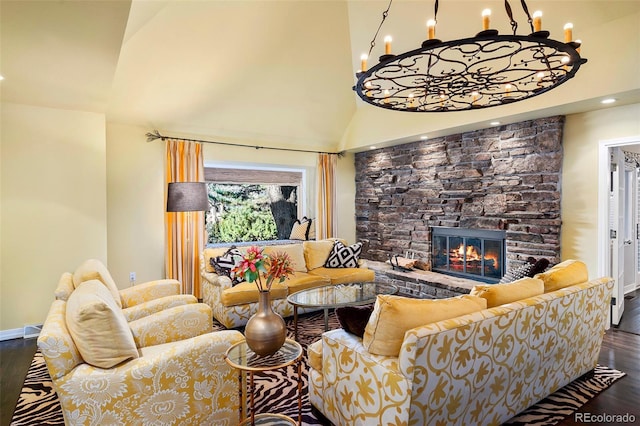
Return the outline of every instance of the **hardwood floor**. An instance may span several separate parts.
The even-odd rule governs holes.
[[[607,415],[611,416],[628,414],[635,416],[635,424],[640,424],[640,331],[640,291],[635,291],[636,297],[626,300],[625,312],[619,327],[609,329],[605,335],[599,358],[599,364],[623,371],[628,375],[614,383],[611,387],[588,402],[575,414],[564,420],[560,425],[570,425],[585,424],[585,416]],[[9,425],[27,372],[36,349],[36,339],[16,339],[0,342],[0,390],[1,400],[0,409],[2,426]],[[603,422],[592,423],[590,424],[603,424]]]

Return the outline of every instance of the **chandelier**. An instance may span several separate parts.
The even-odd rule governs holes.
[[[580,41],[573,39],[573,24],[564,25],[564,43],[549,38],[549,31],[542,30],[542,12],[536,11],[531,17],[525,0],[520,0],[531,30],[529,35],[516,35],[518,24],[514,19],[509,1],[505,0],[505,8],[513,31],[513,35],[500,35],[497,30],[490,28],[490,9],[482,11],[482,30],[473,37],[449,41],[442,41],[435,38],[438,0],[434,3],[434,18],[427,22],[427,38],[418,49],[395,55],[391,53],[391,37],[385,37],[385,54],[381,56],[377,65],[367,70],[367,61],[375,44],[375,40],[387,16],[393,0],[390,1],[371,43],[369,53],[361,56],[361,69],[356,73],[357,83],[353,88],[361,99],[374,106],[391,110],[414,112],[440,112],[469,110],[492,107],[524,100],[556,88],[574,76],[582,64],[588,61],[579,55]]]

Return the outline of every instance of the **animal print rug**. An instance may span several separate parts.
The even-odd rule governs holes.
[[[625,373],[599,365],[592,376],[581,377],[510,420],[507,425],[554,425],[574,412],[589,400],[608,387],[614,382],[625,375]],[[27,425],[31,426],[54,425],[64,425],[62,413],[42,356],[38,350],[35,355],[28,373],[12,419],[12,426]],[[274,412],[288,415],[297,420],[298,416],[297,393],[294,366],[290,366],[285,369],[254,376],[256,388],[260,390],[256,396],[256,412]],[[305,349],[303,356],[303,369],[302,404],[303,425],[325,425],[327,420],[320,420],[311,409],[308,397],[306,346],[318,339],[324,330],[323,312],[302,315],[299,319],[299,341]],[[293,338],[293,318],[287,318],[288,337]],[[330,315],[329,325],[331,329],[340,327],[335,315]]]

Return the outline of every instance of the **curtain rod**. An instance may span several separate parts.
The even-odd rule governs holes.
[[[268,147],[236,143],[213,141],[196,139],[180,138],[175,138],[161,135],[157,129],[147,133],[146,132],[147,142],[151,142],[159,139],[164,141],[168,139],[175,139],[185,141],[214,144],[249,148],[253,148],[257,150],[261,149],[308,153],[327,154],[334,154],[341,158],[345,155],[345,151],[337,152],[332,152],[296,149],[284,148]]]

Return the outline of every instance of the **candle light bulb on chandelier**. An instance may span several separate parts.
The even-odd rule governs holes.
[[[573,24],[572,23],[568,23],[563,26],[565,38],[565,43],[571,42],[573,37],[572,32],[573,28]]]
[[[391,53],[391,49],[392,37],[389,35],[388,35],[384,38],[385,48],[385,54],[390,55]]]
[[[429,19],[427,22],[427,34],[428,40],[432,40],[435,39],[435,31],[436,21],[433,19]]]
[[[487,31],[490,27],[490,22],[491,10],[489,9],[484,9],[482,12],[482,16],[483,30]]]
[[[541,23],[542,13],[541,11],[535,11],[533,15],[533,20],[534,32],[538,32],[541,31],[542,25]]]
[[[367,63],[368,55],[365,53],[364,52],[361,56],[361,71],[364,72],[367,70]]]

